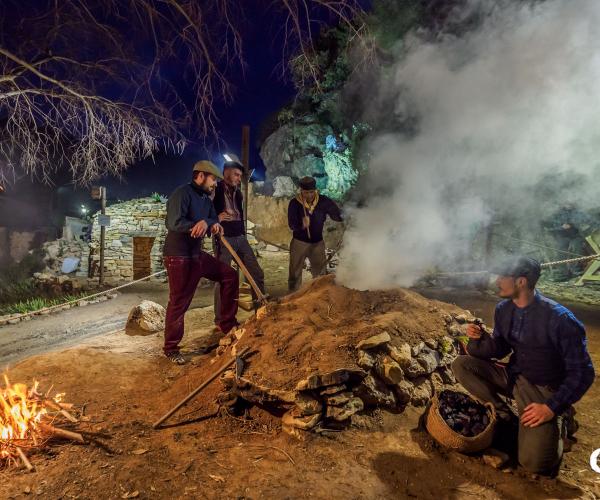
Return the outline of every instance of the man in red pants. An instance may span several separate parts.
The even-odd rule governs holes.
[[[167,271],[169,283],[169,299],[166,315],[164,353],[172,362],[181,365],[186,362],[179,350],[179,345],[184,333],[184,316],[192,300],[199,281],[203,277],[220,284],[220,295],[221,301],[219,327],[224,334],[238,325],[236,318],[239,288],[238,275],[233,269],[202,250],[202,238],[208,234],[223,234],[223,229],[220,225],[210,196],[214,190],[217,180],[224,178],[217,167],[210,161],[198,161],[193,168],[192,182],[177,188],[168,199],[167,208],[166,224],[168,231],[163,249],[164,264]]]

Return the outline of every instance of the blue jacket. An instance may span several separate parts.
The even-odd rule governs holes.
[[[493,336],[484,334],[479,340],[470,340],[466,348],[469,354],[482,359],[501,359],[512,352],[508,367],[509,377],[513,380],[519,373],[535,385],[547,386],[555,391],[546,403],[556,414],[560,414],[583,396],[593,382],[595,374],[591,359],[587,350],[587,341],[584,326],[568,309],[536,292],[534,300],[530,305],[524,308],[518,308],[512,300],[504,300],[498,304],[495,311]]]
[[[209,227],[218,222],[217,215],[212,202],[207,193],[192,182],[177,188],[170,196],[167,203],[167,213],[165,223],[168,230],[163,249],[163,256],[192,256],[199,255],[202,250],[202,238],[192,238],[190,232],[194,225],[201,220],[205,220]]]

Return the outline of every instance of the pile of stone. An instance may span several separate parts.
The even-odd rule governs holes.
[[[289,433],[301,438],[307,432],[320,432],[360,422],[365,414],[376,408],[384,408],[398,413],[408,405],[425,406],[433,395],[447,389],[460,389],[449,366],[462,349],[459,340],[469,322],[477,319],[461,311],[442,310],[439,302],[429,301],[413,292],[359,292],[338,287],[327,277],[316,281],[314,293],[307,292],[270,307],[261,319],[252,319],[236,332],[231,342],[236,350],[248,346],[255,354],[248,357],[248,366],[242,371],[231,370],[222,377],[224,392],[219,400],[223,404],[235,405],[240,399],[270,409],[273,413],[282,415],[282,428]],[[329,300],[329,309],[344,305],[339,326],[325,320],[316,313],[303,312],[304,307],[320,302],[324,296]],[[361,319],[369,314],[373,313],[371,324],[378,325],[394,317],[393,327],[365,337]],[[421,322],[425,333],[421,336],[410,329]],[[303,313],[306,318],[305,323],[293,325]],[[289,314],[297,308],[298,316]]]
[[[68,294],[76,294],[82,291],[89,289],[90,285],[86,279],[82,279],[75,276],[43,272],[41,273],[34,273],[33,278],[37,288],[41,290],[45,295],[52,296],[58,296]]]
[[[88,244],[80,240],[74,240],[61,239],[50,241],[43,244],[42,248],[43,256],[43,261],[46,267],[44,271],[45,274],[62,274],[62,270],[65,259],[73,259],[79,261],[79,265],[76,270],[80,270],[82,265],[81,261],[82,257],[87,250]]]
[[[224,399],[232,403],[239,397],[251,402],[262,405],[268,404],[278,406],[286,410],[282,418],[283,429],[293,435],[300,436],[299,431],[317,431],[351,423],[354,415],[369,409],[380,407],[395,411],[402,410],[406,405],[423,406],[430,400],[434,393],[453,386],[456,382],[449,366],[457,354],[454,340],[448,336],[439,341],[432,339],[412,345],[405,343],[396,346],[386,331],[359,342],[355,347],[356,366],[312,375],[297,382],[295,388],[287,391],[272,389],[230,372],[221,380],[228,392]]]

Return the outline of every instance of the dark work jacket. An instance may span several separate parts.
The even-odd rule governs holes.
[[[340,209],[335,202],[326,196],[319,194],[319,200],[312,214],[306,211],[306,215],[310,218],[310,237],[309,239],[307,229],[303,229],[302,220],[304,216],[304,210],[302,204],[295,198],[290,201],[288,208],[288,224],[293,233],[294,239],[309,243],[317,243],[323,240],[323,228],[328,215],[334,221],[341,222],[343,219]]]
[[[192,238],[190,232],[194,225],[201,220],[205,220],[209,226],[208,235],[211,226],[218,222],[216,213],[212,202],[208,194],[199,187],[191,183],[179,187],[169,196],[167,204],[166,226],[168,230],[163,249],[163,256],[195,256],[200,254],[202,250],[202,238]]]
[[[571,405],[580,399],[593,382],[595,375],[591,359],[587,350],[587,344],[584,326],[568,309],[536,292],[534,300],[530,305],[524,308],[518,308],[512,300],[504,300],[498,304],[495,311],[493,336],[485,334],[478,340],[470,340],[466,348],[469,354],[482,359],[501,359],[512,352],[507,370],[511,381],[520,374],[533,384],[549,387],[555,391],[546,404],[557,414],[561,413]]]
[[[224,230],[224,235],[227,237],[232,237],[245,235],[243,204],[243,195],[240,189],[236,189],[234,196],[235,203],[240,213],[241,219],[240,221],[222,221],[221,224]],[[221,213],[225,210],[225,184],[223,180],[217,184],[213,201],[217,215]]]

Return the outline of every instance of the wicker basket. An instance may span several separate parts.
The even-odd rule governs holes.
[[[483,403],[489,411],[490,420],[486,428],[478,435],[471,437],[464,436],[454,431],[445,421],[439,413],[439,403],[438,396],[434,395],[426,419],[426,428],[429,433],[437,442],[446,447],[462,453],[475,453],[483,450],[489,447],[492,443],[496,421],[496,416],[494,407],[489,403]]]

